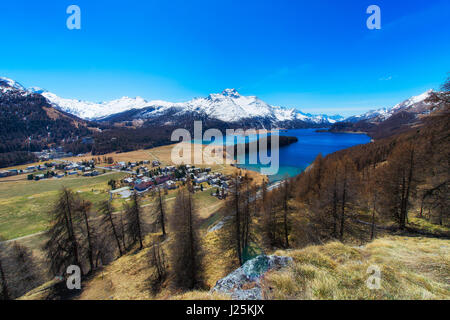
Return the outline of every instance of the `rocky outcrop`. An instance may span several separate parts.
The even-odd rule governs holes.
[[[292,258],[288,257],[272,255],[268,256],[264,255],[260,255],[255,258],[248,261],[243,265],[225,277],[219,280],[211,291],[230,295],[233,300],[261,300],[263,297],[260,282],[263,275],[270,270],[277,270],[288,265],[288,264],[292,262]]]

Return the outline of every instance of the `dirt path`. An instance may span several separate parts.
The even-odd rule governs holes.
[[[9,243],[26,239],[40,235],[44,234],[45,232],[46,231],[43,231],[36,233],[20,237],[8,240],[2,241],[1,240],[0,244],[6,243],[4,244]]]

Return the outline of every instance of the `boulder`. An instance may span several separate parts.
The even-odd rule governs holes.
[[[293,259],[290,257],[271,255],[259,255],[253,259],[247,261],[242,266],[218,281],[211,291],[230,295],[233,300],[262,300],[262,292],[260,282],[263,275],[270,270],[277,270],[288,265]]]

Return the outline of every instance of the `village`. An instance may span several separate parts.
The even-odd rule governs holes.
[[[231,182],[231,176],[218,172],[212,172],[211,168],[201,168],[190,165],[168,166],[162,166],[158,160],[149,161],[148,159],[137,163],[131,162],[120,162],[104,167],[110,170],[119,170],[123,172],[129,172],[129,176],[119,181],[123,187],[109,191],[112,199],[115,195],[119,195],[123,198],[128,198],[132,191],[142,194],[158,188],[166,190],[173,190],[186,184],[187,180],[190,179],[193,185],[194,192],[211,189],[215,190],[210,194],[220,199],[225,199]]]
[[[0,171],[0,178],[22,175],[27,175],[27,180],[34,181],[38,181],[48,179],[62,179],[68,177],[95,177],[112,171],[126,173],[128,174],[122,179],[115,181],[110,184],[111,189],[110,194],[111,199],[118,196],[125,199],[129,198],[134,191],[142,195],[157,188],[165,190],[173,190],[185,185],[189,178],[192,183],[194,192],[212,189],[211,195],[220,199],[225,199],[228,193],[231,181],[231,176],[218,172],[214,172],[209,168],[202,168],[191,165],[167,166],[163,166],[159,160],[144,160],[136,162],[115,161],[110,158],[103,158],[105,164],[101,164],[102,160],[99,158],[91,158],[93,159],[79,161],[57,160],[36,165]]]
[[[66,161],[56,162],[47,162],[43,164],[36,165],[32,165],[22,169],[11,169],[0,171],[0,178],[21,175],[26,174],[28,180],[32,180],[36,181],[53,178],[60,179],[69,176],[80,176],[91,177],[100,175],[101,173],[95,169],[95,164],[93,160],[87,161],[74,163],[70,163]]]

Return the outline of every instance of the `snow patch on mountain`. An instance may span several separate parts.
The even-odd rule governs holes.
[[[30,92],[26,90],[26,88],[16,81],[13,80],[8,78],[2,77],[0,77],[0,95],[7,94],[5,93],[12,94],[16,94],[24,96],[31,94]]]
[[[42,94],[47,92],[48,91],[39,87],[29,87],[31,88],[26,89],[30,92],[38,94]]]
[[[138,109],[146,107],[149,104],[143,98],[139,97],[133,98],[125,97],[115,100],[97,103],[81,100],[61,98],[50,92],[43,92],[42,95],[50,101],[55,107],[84,119],[99,119],[103,117],[133,109]]]
[[[0,86],[4,87],[8,87],[13,88],[18,90],[22,90],[25,91],[26,89],[21,84],[14,80],[8,78],[2,77],[0,77]]]
[[[381,108],[376,110],[372,110],[363,114],[347,118],[344,122],[356,122],[364,120],[380,122],[389,119],[393,115],[398,112],[403,111],[409,111],[422,112],[421,108],[427,105],[425,101],[430,95],[434,91],[431,89],[417,96],[414,96],[390,108]]]
[[[410,108],[420,103],[423,103],[430,95],[433,91],[432,89],[431,89],[417,96],[414,96],[398,104],[391,108],[391,113],[394,113],[400,110],[405,110]]]

